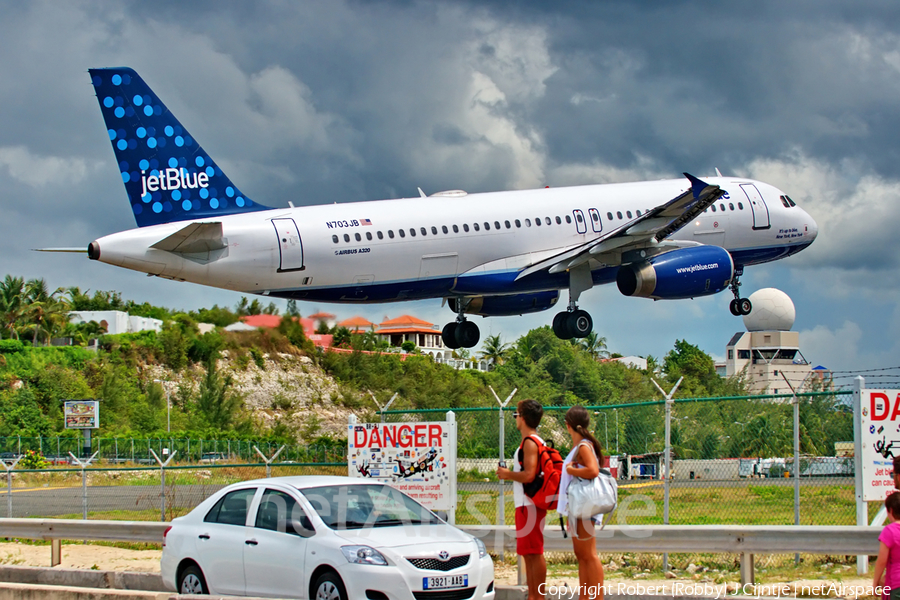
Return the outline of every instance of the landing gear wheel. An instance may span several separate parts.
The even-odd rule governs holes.
[[[180,594],[209,594],[209,592],[202,571],[195,565],[188,565],[182,572],[179,578],[177,588]]]
[[[460,346],[456,338],[456,334],[458,327],[458,323],[452,322],[444,326],[441,336],[444,346],[452,350],[458,349]]]
[[[341,579],[337,573],[330,571],[321,575],[317,580],[315,584],[314,596],[315,600],[347,600],[347,593]]]
[[[740,315],[749,315],[752,310],[752,304],[750,300],[746,298],[737,300],[737,305]]]
[[[738,299],[733,299],[730,303],[729,308],[732,315],[737,316],[741,315],[740,309],[738,303]]]
[[[571,337],[578,338],[584,338],[588,336],[592,330],[592,317],[585,311],[580,309],[568,314],[567,319],[567,325]]]
[[[555,335],[560,339],[571,339],[572,337],[568,327],[568,318],[570,313],[566,312],[562,312],[555,315],[552,324],[552,328]]]
[[[458,347],[471,348],[478,344],[480,337],[480,332],[476,324],[469,321],[464,321],[456,324],[455,336]]]

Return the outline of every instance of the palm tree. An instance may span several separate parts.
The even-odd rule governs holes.
[[[20,323],[23,314],[26,308],[26,300],[24,286],[24,279],[7,274],[0,284],[0,337],[19,338],[17,327]]]
[[[483,359],[491,361],[493,365],[497,365],[502,364],[509,352],[509,345],[502,343],[500,333],[492,336],[488,336],[484,341],[480,354]]]
[[[609,352],[607,351],[606,338],[597,334],[596,332],[592,331],[584,338],[580,342],[581,347],[595,359],[603,358],[608,356]]]
[[[22,317],[25,322],[22,330],[32,330],[32,345],[37,345],[39,337],[43,336],[48,342],[52,335],[63,328],[69,319],[67,302],[59,300],[56,295],[63,293],[62,287],[52,293],[48,293],[45,281],[41,279],[32,279],[25,283],[25,295],[26,305]]]

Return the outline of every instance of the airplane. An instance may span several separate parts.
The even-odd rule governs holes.
[[[308,206],[271,207],[249,199],[226,175],[134,70],[127,68],[88,69],[138,228],[98,238],[87,246],[90,259],[169,279],[277,298],[342,303],[377,303],[442,298],[458,316],[442,329],[442,343],[450,349],[475,347],[480,339],[479,327],[466,316],[509,316],[548,310],[557,304],[561,290],[568,289],[568,305],[552,319],[552,329],[560,339],[585,338],[594,328],[590,313],[577,307],[581,294],[595,286],[614,282],[623,295],[657,300],[694,298],[732,290],[730,309],[733,315],[750,314],[751,302],[738,293],[744,267],[786,258],[811,245],[818,233],[817,223],[785,193],[766,183],[740,177],[698,178],[686,173],[684,179],[479,193],[452,190],[409,198]]]

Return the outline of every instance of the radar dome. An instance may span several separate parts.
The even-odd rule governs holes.
[[[794,304],[788,295],[782,291],[774,288],[763,288],[750,295],[749,299],[752,305],[751,313],[743,317],[744,325],[749,332],[761,331],[789,331],[794,323],[796,315]]]

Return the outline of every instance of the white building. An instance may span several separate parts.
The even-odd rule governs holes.
[[[726,346],[725,376],[729,377],[743,373],[747,378],[750,394],[783,394],[792,392],[785,379],[798,391],[803,388],[811,372],[811,366],[800,351],[799,333],[790,331],[795,319],[794,305],[786,294],[773,288],[766,288],[756,292],[749,297],[753,308],[751,313],[743,318],[747,331],[735,333]]]
[[[163,324],[162,320],[144,317],[132,316],[122,311],[71,311],[69,314],[70,322],[74,324],[96,322],[110,334],[132,333],[148,330],[160,332]]]

